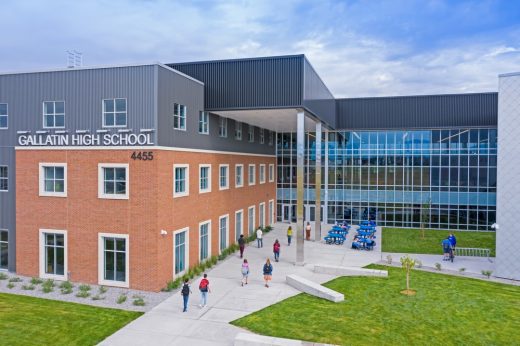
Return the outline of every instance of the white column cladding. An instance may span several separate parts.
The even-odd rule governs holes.
[[[296,148],[297,160],[297,198],[296,215],[297,223],[296,232],[297,230],[296,239],[296,265],[304,265],[304,190],[304,158],[305,116],[304,112],[297,112],[297,144]]]
[[[316,167],[315,178],[315,234],[314,241],[321,241],[321,159],[322,137],[322,125],[320,122],[316,122],[316,138],[315,151],[316,155],[315,160]]]
[[[323,222],[328,225],[328,202],[329,198],[328,191],[328,174],[329,170],[328,165],[329,139],[329,135],[328,131],[325,131],[325,140],[324,144],[325,149],[324,164],[324,170],[325,174],[324,179],[324,211]]]
[[[520,233],[518,229],[518,215],[520,215],[520,181],[519,177],[520,163],[520,73],[499,75],[498,118],[498,128],[497,132],[498,138],[497,181],[497,223],[499,227],[496,236],[496,269],[494,274],[499,277],[520,280]]]

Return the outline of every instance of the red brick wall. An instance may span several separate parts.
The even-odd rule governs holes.
[[[17,270],[21,275],[39,276],[39,229],[68,230],[68,269],[72,281],[98,283],[98,233],[111,233],[128,234],[130,241],[130,288],[158,291],[173,275],[173,231],[186,227],[190,230],[189,265],[198,263],[198,222],[212,219],[212,254],[218,254],[218,217],[229,213],[229,240],[234,241],[234,212],[244,208],[243,228],[247,231],[247,209],[251,204],[256,206],[256,222],[259,214],[258,203],[266,202],[266,223],[268,219],[268,201],[275,198],[275,183],[268,183],[268,166],[275,163],[275,158],[238,155],[154,150],[154,161],[130,160],[133,150],[20,150],[16,152]],[[98,163],[129,163],[130,196],[128,200],[98,199]],[[67,163],[68,179],[67,198],[39,197],[39,162]],[[190,164],[189,196],[173,198],[173,164]],[[199,194],[199,167],[201,163],[212,164],[212,193]],[[218,191],[218,165],[229,164],[230,190]],[[235,163],[244,163],[244,187],[236,189],[234,185]],[[247,166],[250,162],[256,164],[256,185],[248,187]],[[259,163],[266,163],[266,184],[259,184]],[[169,235],[161,236],[160,230],[167,230]]]

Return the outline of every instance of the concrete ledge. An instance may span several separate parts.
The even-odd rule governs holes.
[[[289,285],[301,291],[317,297],[318,297],[334,302],[340,302],[344,300],[344,295],[321,285],[311,281],[299,276],[293,274],[287,276],[286,280]]]
[[[314,272],[318,273],[334,275],[339,276],[360,276],[383,277],[388,277],[388,272],[385,270],[381,270],[369,269],[354,267],[346,267],[327,265],[314,265]]]
[[[263,346],[267,345],[280,346],[296,346],[327,345],[325,344],[320,344],[291,339],[278,338],[274,337],[260,335],[254,334],[243,333],[239,333],[235,338],[234,343],[235,346]]]

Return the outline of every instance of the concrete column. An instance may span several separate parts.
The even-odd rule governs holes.
[[[328,193],[328,170],[329,172],[328,165],[328,133],[329,132],[325,131],[325,150],[324,165],[325,169],[324,170],[325,174],[324,179],[324,188],[325,186],[324,195],[324,208],[325,212],[324,213],[323,222],[328,225],[328,202],[329,198]]]
[[[304,138],[305,134],[304,129],[305,116],[304,112],[298,112],[297,115],[297,184],[297,196],[296,217],[297,221],[296,240],[296,265],[304,265]]]
[[[322,125],[319,121],[316,125],[316,143],[315,147],[316,151],[315,164],[316,162],[315,185],[315,221],[315,241],[321,241],[321,158],[322,136]]]

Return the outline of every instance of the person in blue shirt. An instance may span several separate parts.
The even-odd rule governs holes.
[[[448,240],[450,241],[451,247],[451,258],[453,262],[455,248],[457,243],[455,235],[452,233],[449,234]]]
[[[441,241],[443,242],[442,243],[444,257],[443,260],[445,261],[450,260],[451,247],[451,243],[448,237]]]

